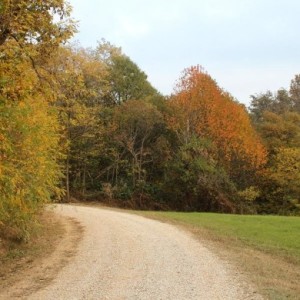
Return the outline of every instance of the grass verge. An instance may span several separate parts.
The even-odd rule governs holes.
[[[186,229],[194,233],[196,237],[202,240],[215,252],[225,259],[235,264],[257,287],[260,293],[269,299],[299,299],[300,291],[300,217],[231,215],[206,213],[186,213],[164,212],[139,212],[141,215],[182,226]]]

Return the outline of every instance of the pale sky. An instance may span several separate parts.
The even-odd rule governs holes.
[[[290,81],[296,74],[300,74],[300,0],[142,0],[68,0],[73,7],[73,17],[79,21],[79,33],[74,37],[85,47],[95,47],[102,38],[121,48],[147,75],[152,85],[165,95],[170,94],[183,69],[198,64],[202,65],[209,74],[218,82],[219,86],[231,93],[237,100],[248,105],[250,100],[250,95],[270,90],[273,92],[282,87],[289,88]]]

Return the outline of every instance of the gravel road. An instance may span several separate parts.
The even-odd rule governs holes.
[[[190,234],[174,226],[127,213],[98,208],[66,205],[58,205],[55,210],[59,214],[65,217],[72,217],[81,223],[84,228],[84,235],[78,246],[77,253],[48,286],[30,295],[29,299],[152,299],[231,299],[262,299],[259,295],[244,281],[232,267],[212,253]]]

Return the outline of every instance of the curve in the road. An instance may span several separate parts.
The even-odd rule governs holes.
[[[59,215],[75,218],[84,226],[84,235],[78,246],[77,255],[73,257],[69,264],[63,268],[56,278],[46,287],[30,295],[29,299],[149,299],[249,299],[260,299],[259,295],[244,281],[239,277],[234,269],[212,253],[191,235],[184,231],[174,226],[131,214],[99,208],[65,205],[58,205],[55,210]]]

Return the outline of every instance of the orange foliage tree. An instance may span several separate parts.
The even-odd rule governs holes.
[[[170,104],[176,112],[173,116],[169,118],[169,125],[177,134],[183,143],[187,143],[192,135],[211,140],[216,148],[215,157],[229,172],[233,163],[236,167],[238,162],[240,167],[245,168],[258,169],[263,166],[266,160],[266,151],[257,134],[251,125],[250,119],[244,106],[235,101],[231,95],[220,88],[214,80],[199,66],[195,66],[184,70],[183,74],[176,86],[174,95],[171,95]]]

